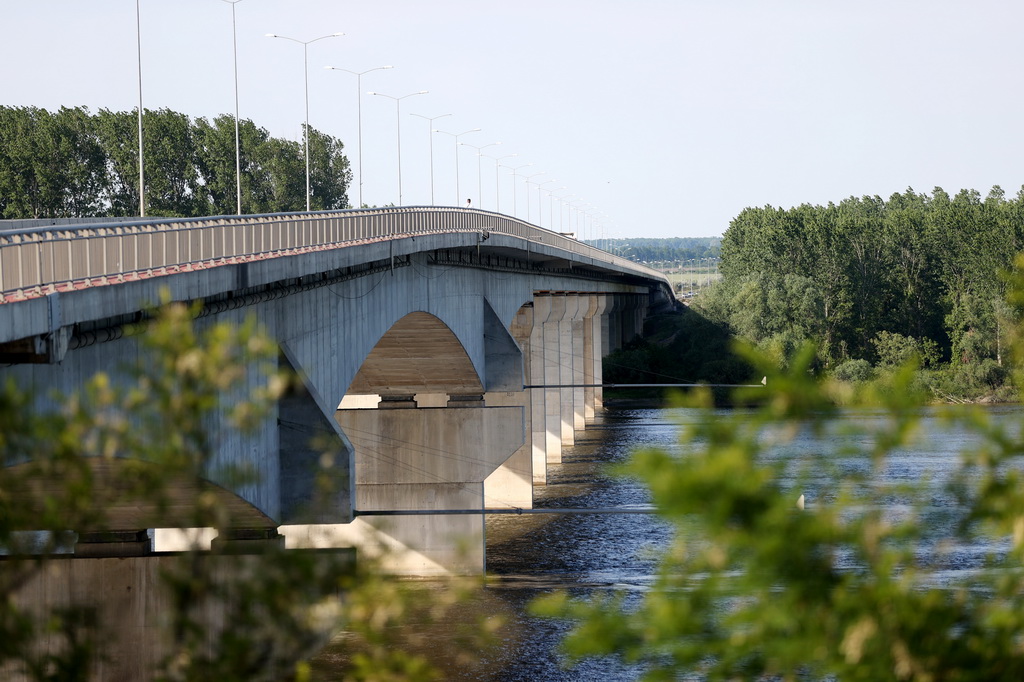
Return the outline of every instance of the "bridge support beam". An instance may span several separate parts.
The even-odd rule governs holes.
[[[492,474],[484,481],[485,506],[489,508],[533,508],[533,485],[543,485],[546,481],[546,460],[543,456],[535,459],[532,435],[533,409],[531,399],[532,389],[508,391],[493,391],[485,394],[485,402],[487,407],[510,406],[522,408],[524,421],[524,444]],[[527,381],[530,377],[531,363],[530,341],[533,329],[534,309],[531,303],[520,308],[510,326],[510,334],[522,350],[523,374]]]
[[[388,549],[382,556],[384,570],[401,574],[430,575],[483,573],[485,565],[484,523],[482,515],[421,514],[405,516],[377,516],[370,512],[484,509],[484,481],[524,443],[523,408],[466,406],[480,401],[458,400],[443,408],[369,409],[339,410],[335,417],[354,446],[356,454],[356,512],[369,512],[347,524],[281,527],[289,546],[319,547],[352,545],[372,556],[375,550]]]
[[[605,352],[602,337],[602,327],[608,303],[608,295],[592,294],[588,297],[588,309],[583,325],[584,352],[583,365],[584,402],[584,422],[589,423],[594,421],[597,409],[603,406],[603,388],[594,385],[603,382],[603,368],[602,363]]]
[[[563,315],[558,322],[558,372],[557,383],[563,387],[559,388],[560,442],[562,446],[572,446],[575,441],[575,392],[572,386],[574,382],[574,366],[580,362],[582,353],[582,336],[576,337],[577,326],[576,322],[579,316],[580,304],[579,296],[569,293],[562,296],[564,303]]]
[[[96,636],[94,654],[87,669],[75,671],[84,679],[115,682],[124,680],[143,681],[155,679],[161,663],[174,652],[174,632],[166,624],[180,597],[170,585],[167,576],[195,576],[196,567],[215,586],[203,600],[188,603],[190,616],[205,629],[208,646],[215,646],[216,639],[231,623],[231,608],[237,608],[230,585],[236,581],[248,581],[264,572],[274,559],[263,554],[268,547],[249,545],[229,548],[222,553],[168,554],[87,558],[59,555],[48,558],[43,569],[27,572],[11,598],[16,606],[39,620],[58,610],[79,609],[87,620],[89,633]],[[35,657],[66,652],[69,642],[62,631],[43,628],[33,642]],[[339,573],[352,572],[356,558],[351,549],[338,549],[332,558]],[[14,681],[34,679],[13,664],[0,667],[0,679]],[[322,564],[324,557],[318,554],[316,560]],[[282,651],[277,655],[290,655],[294,652]],[[323,632],[325,642],[332,633]]]
[[[571,331],[564,322],[567,314],[567,297],[562,293],[534,297],[536,301],[545,301],[547,305],[547,314],[542,327],[543,378],[540,383],[546,387],[543,391],[544,427],[544,444],[547,464],[560,464],[562,460],[562,445],[564,441],[563,420],[563,390],[556,387],[565,382],[563,378],[563,364],[568,354],[564,349],[567,344],[571,345],[569,336]],[[569,398],[571,407],[571,393]]]

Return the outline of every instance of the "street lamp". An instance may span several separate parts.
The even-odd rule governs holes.
[[[402,205],[402,184],[401,161],[400,110],[400,104],[403,99],[414,96],[429,93],[425,90],[423,90],[396,97],[378,92],[369,92],[370,95],[381,96],[395,101],[396,105],[396,119],[398,170],[398,205]]]
[[[478,186],[478,206],[483,209],[482,194],[481,167],[481,162],[482,150],[491,146],[501,145],[503,143],[499,142],[491,143],[484,145],[478,146],[463,142],[458,144],[469,146],[477,150]]]
[[[495,160],[495,174],[496,196],[496,212],[500,212],[500,196],[499,173],[498,168],[501,160],[518,156],[519,155],[516,153],[511,154],[500,157],[495,157],[487,155],[482,155]]]
[[[439,132],[453,137],[455,142],[455,166],[457,199],[455,205],[457,206],[461,200],[461,194],[459,180],[459,156],[458,152],[459,138],[464,135],[481,131],[481,128],[475,128],[457,134],[441,130],[435,130],[432,132]]]
[[[143,134],[143,100],[142,79],[140,2],[136,0],[137,55],[138,73],[138,92],[139,96],[138,115],[138,146],[139,168],[139,199],[140,217],[145,217],[145,196],[144,173]]]
[[[358,144],[359,148],[358,153],[358,173],[359,177],[358,188],[358,208],[363,207],[362,194],[363,179],[362,160],[362,152],[363,146],[362,139],[361,116],[361,76],[367,73],[377,70],[384,70],[394,68],[390,65],[376,67],[360,72],[355,72],[344,68],[329,66],[325,66],[324,69],[343,71],[355,75],[357,79],[357,128]]]
[[[537,186],[538,192],[538,221],[537,225],[542,227],[542,195],[541,193],[543,185],[554,182],[558,180],[553,178],[542,181],[538,183],[533,183]]]
[[[518,176],[517,171],[522,168],[533,166],[535,164],[531,163],[521,165],[517,167],[501,166],[507,168],[508,168],[512,171],[511,175],[513,176],[513,215],[517,216],[518,207],[517,206],[517,196],[515,179]]]
[[[527,198],[527,212],[526,221],[529,222],[530,220],[530,199],[529,186],[531,178],[541,175],[547,174],[545,171],[541,171],[528,176],[522,176],[527,186],[526,196]]]
[[[586,240],[588,235],[587,230],[587,209],[592,208],[592,204],[585,200],[580,198],[576,207],[577,215],[576,214],[577,228],[577,232],[583,235],[583,239]],[[593,242],[595,247],[599,249],[601,248],[600,244],[594,239],[594,235],[590,234],[589,238]],[[582,217],[582,227],[579,225]]]
[[[554,230],[553,211],[554,193],[568,188],[565,186],[564,186],[550,190],[544,190],[548,193],[549,199],[549,229]]]
[[[434,192],[434,177],[433,148],[432,142],[433,136],[433,120],[453,115],[449,113],[444,114],[433,117],[429,117],[414,113],[409,114],[415,116],[428,120],[429,149],[430,161],[430,175],[431,197],[431,205],[435,205]]]
[[[564,225],[563,214],[565,211],[565,205],[568,204],[571,208],[571,204],[568,199],[577,195],[573,193],[556,197],[555,197],[553,193],[551,195],[552,199],[557,199],[559,206],[559,216],[558,227],[560,232],[564,231]],[[572,229],[571,220],[570,218],[569,227],[571,233]],[[552,221],[552,227],[555,225]]]
[[[293,38],[276,34],[268,33],[266,37],[285,39],[302,45],[304,58],[304,89],[305,111],[304,146],[305,153],[306,177],[306,211],[310,212],[310,171],[309,148],[309,115],[308,92],[308,45],[324,39],[343,36],[344,33],[340,32],[326,35],[307,41],[303,41]]]
[[[238,84],[236,19],[235,5],[242,0],[221,0],[231,5],[232,16],[233,56],[233,74],[234,78],[235,128],[236,184],[236,213],[241,216],[241,190],[240,167],[240,146],[239,123]]]

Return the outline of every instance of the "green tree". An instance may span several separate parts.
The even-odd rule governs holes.
[[[340,140],[310,128],[310,169],[311,209],[316,210],[324,210],[343,209],[348,207],[347,190],[352,178],[348,160],[343,153],[344,147]]]
[[[0,107],[0,218],[19,218],[34,217],[31,196],[35,182],[33,170],[33,122],[34,110],[27,108]]]
[[[35,401],[8,384],[0,392],[0,552],[7,555],[0,564],[0,675],[39,680],[87,680],[113,636],[91,617],[88,606],[43,610],[18,598],[22,587],[52,566],[54,550],[74,540],[72,530],[113,531],[109,510],[125,506],[151,514],[154,523],[228,530],[234,525],[227,505],[221,504],[213,486],[199,487],[194,498],[182,497],[182,491],[194,490],[214,466],[221,467],[219,480],[252,481],[252,470],[224,467],[216,462],[217,442],[227,433],[211,432],[211,424],[223,424],[226,431],[250,432],[274,417],[273,404],[290,388],[293,378],[276,370],[278,347],[251,322],[239,327],[215,323],[201,331],[191,322],[196,310],[169,304],[140,332],[151,362],[126,368],[126,375],[96,375],[82,394]],[[414,608],[423,620],[443,609],[430,592],[404,587],[373,574],[369,561],[353,568],[348,554],[308,553],[271,545],[259,553],[239,558],[220,551],[189,551],[167,560],[158,582],[170,594],[169,609],[146,635],[165,644],[167,654],[154,679],[230,681],[309,679],[307,659],[322,647],[331,633],[343,627],[364,640],[361,653],[352,660],[347,680],[427,680],[439,677],[421,658],[396,649],[388,632]],[[323,445],[318,485],[330,491],[335,453]],[[49,531],[41,547],[24,530]]]
[[[293,212],[305,210],[305,164],[302,143],[272,137],[258,152],[258,162],[266,177],[269,189],[268,206],[271,212]]]
[[[36,108],[16,108],[0,107],[0,196],[0,215],[7,217],[75,217],[92,215],[101,205],[105,176],[103,152],[94,136],[87,110],[63,108],[55,114]]]
[[[113,217],[135,216],[139,215],[139,177],[137,133],[137,113],[129,112],[115,112],[105,109],[100,109],[95,118],[95,130],[106,160],[107,190],[104,199],[104,210],[102,215]]]
[[[1024,483],[1021,472],[1024,435],[991,422],[984,411],[962,408],[944,411],[946,422],[976,436],[944,491],[957,501],[934,518],[934,490],[924,482],[883,484],[876,473],[919,433],[922,395],[914,389],[914,366],[905,366],[885,380],[851,394],[849,386],[815,379],[809,371],[816,351],[808,345],[785,372],[748,348],[745,355],[768,374],[767,390],[744,390],[741,398],[761,406],[755,411],[713,412],[706,393],[689,403],[704,415],[683,430],[684,455],[649,449],[638,451],[623,472],[647,483],[660,516],[674,528],[674,539],[662,555],[655,584],[635,601],[621,595],[579,600],[557,593],[536,604],[537,612],[578,621],[564,646],[571,659],[613,654],[644,665],[647,680],[679,679],[1008,680],[1024,676],[1024,570]],[[941,562],[930,563],[922,543],[938,554],[973,545],[981,539],[1006,548],[987,557],[960,583],[944,584]],[[1015,380],[1024,380],[1024,276],[1018,270],[1009,299],[1018,315],[1013,337]],[[810,432],[833,446],[830,457],[805,457],[787,445],[798,432]],[[872,410],[870,421],[833,420],[839,404]],[[829,481],[827,490],[804,506],[803,487],[820,480]],[[936,525],[947,530],[945,539],[924,538]],[[893,498],[906,510],[895,516],[885,510]]]
[[[150,171],[145,174],[147,215],[177,217],[189,217],[209,213],[209,204],[200,186],[200,177],[197,166],[197,152],[192,123],[188,116],[164,108],[159,110],[146,110],[143,119],[145,164]]]

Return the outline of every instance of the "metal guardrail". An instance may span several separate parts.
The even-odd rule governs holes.
[[[0,230],[0,303],[12,302],[79,286],[114,283],[140,275],[163,274],[171,269],[189,269],[238,260],[252,260],[365,242],[429,233],[486,232],[506,234],[569,251],[580,256],[664,280],[660,273],[560,234],[505,215],[480,210],[430,206],[328,211],[321,212],[172,219],[152,219],[124,222],[92,223]]]

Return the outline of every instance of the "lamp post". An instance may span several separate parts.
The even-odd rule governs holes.
[[[431,205],[435,205],[434,190],[434,176],[433,153],[433,147],[432,143],[433,135],[433,120],[453,115],[449,113],[444,114],[433,117],[429,117],[414,113],[409,114],[415,116],[428,120],[429,150],[430,166]]]
[[[304,85],[305,119],[304,137],[306,188],[306,211],[310,212],[310,199],[311,195],[310,186],[309,134],[309,115],[308,92],[308,45],[324,39],[343,36],[343,33],[338,32],[306,41],[302,41],[297,39],[272,33],[266,34],[266,37],[285,39],[302,45],[304,58]]]
[[[455,162],[456,190],[457,198],[455,204],[457,206],[461,200],[461,193],[459,179],[459,156],[458,152],[459,138],[464,135],[481,131],[481,128],[475,128],[457,134],[441,130],[435,130],[432,132],[439,132],[453,137],[455,142]]]
[[[139,168],[139,207],[140,217],[145,217],[145,196],[144,173],[143,134],[143,100],[142,79],[140,2],[136,0],[137,53],[138,75],[138,94],[139,98],[138,113],[138,146]]]
[[[559,204],[559,216],[558,227],[560,232],[564,231],[563,213],[565,212],[564,204],[568,203],[568,199],[576,195],[572,193],[566,195],[555,197],[553,192],[558,190],[554,190],[551,195],[552,199],[556,199]],[[572,225],[570,219],[569,227],[571,232]],[[552,221],[552,227],[554,224]]]
[[[398,164],[398,205],[402,205],[402,184],[401,161],[400,110],[400,104],[403,99],[414,96],[429,93],[425,90],[423,90],[396,97],[378,92],[369,92],[370,95],[381,96],[395,101],[396,107],[397,156]]]
[[[363,207],[362,194],[363,179],[362,160],[362,151],[363,147],[362,138],[361,115],[361,97],[362,93],[361,84],[361,76],[367,73],[377,70],[384,70],[393,68],[390,64],[385,66],[375,67],[361,72],[357,72],[338,67],[330,66],[325,66],[324,69],[343,71],[347,73],[355,75],[357,79],[357,120],[358,156],[358,173],[359,177],[358,186],[358,207]]]
[[[478,204],[480,208],[483,208],[482,195],[481,162],[482,150],[491,146],[501,145],[501,141],[478,146],[463,142],[458,144],[469,146],[477,150],[478,190]]]
[[[500,195],[499,172],[499,166],[501,160],[518,156],[519,155],[516,153],[511,154],[500,157],[494,157],[487,155],[482,155],[495,161],[495,166],[496,206],[495,211],[500,213]]]
[[[233,73],[235,114],[234,121],[235,134],[236,178],[236,214],[241,215],[241,190],[240,167],[240,150],[239,117],[238,89],[237,46],[236,17],[235,5],[242,0],[221,0],[231,5],[232,17]]]
[[[530,198],[529,187],[531,178],[546,174],[546,171],[541,171],[528,176],[521,176],[524,177],[524,182],[527,186],[526,196],[527,198],[527,212],[526,221],[529,222],[531,217],[530,212]]]
[[[565,186],[561,187],[550,190],[544,190],[548,192],[549,200],[549,229],[554,230],[553,211],[554,193],[568,188]]]
[[[538,192],[538,221],[537,225],[542,227],[542,195],[541,193],[543,185],[545,185],[553,182],[557,182],[557,180],[552,178],[542,181],[538,183],[533,183],[537,186]]]
[[[518,175],[517,171],[522,168],[533,166],[533,162],[516,167],[502,166],[508,168],[512,171],[511,175],[513,176],[513,215],[517,217],[518,205],[517,207],[516,184],[515,180]]]

